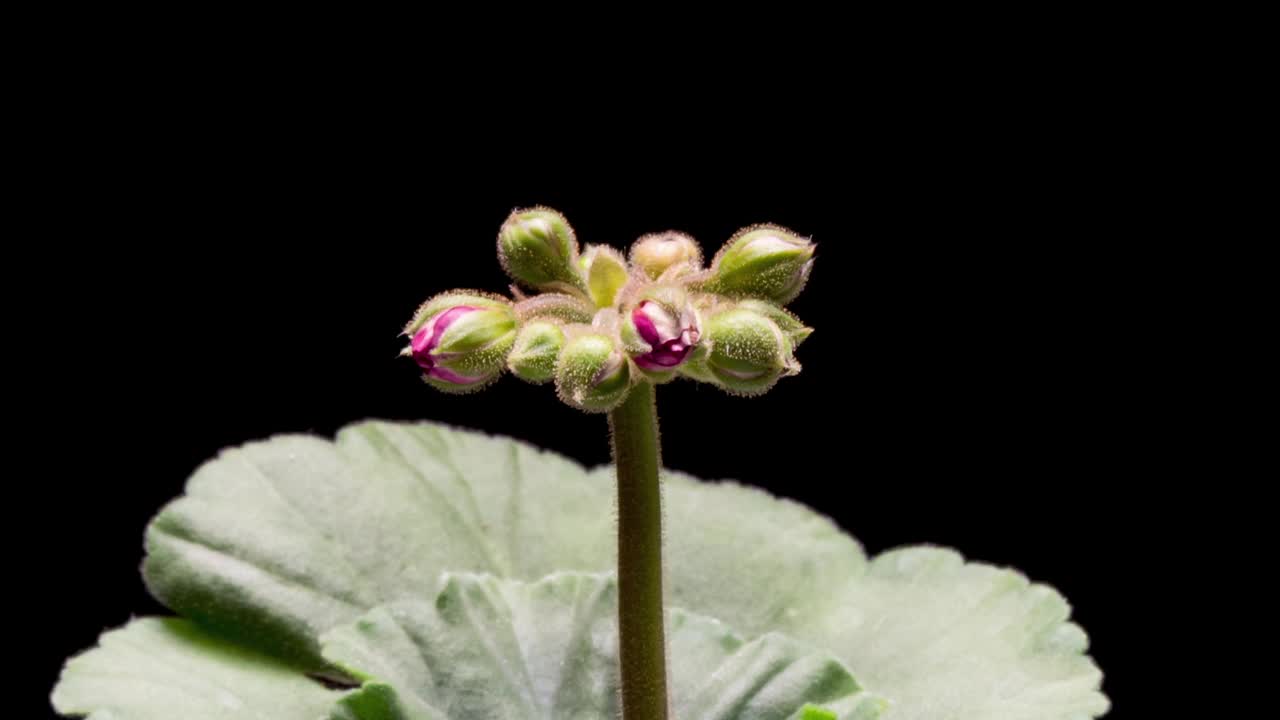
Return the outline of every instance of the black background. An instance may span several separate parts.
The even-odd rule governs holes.
[[[1094,657],[1113,678],[1123,660],[1127,570],[1141,512],[1125,490],[1143,463],[1145,392],[1134,350],[1142,342],[1143,301],[1126,280],[1135,251],[1115,234],[1116,170],[1096,151],[1099,134],[991,96],[986,111],[902,93],[872,112],[798,106],[709,110],[620,108],[632,122],[605,126],[581,115],[532,128],[523,122],[539,106],[523,96],[473,126],[439,111],[404,113],[399,101],[360,106],[320,101],[299,107],[263,88],[228,105],[182,94],[159,112],[91,138],[66,181],[78,200],[48,220],[85,233],[84,244],[48,247],[60,273],[58,394],[35,418],[52,433],[70,418],[75,447],[30,448],[57,468],[44,490],[61,499],[55,533],[70,539],[39,560],[50,597],[76,605],[40,648],[51,685],[63,657],[92,645],[99,631],[163,609],[147,596],[138,574],[143,527],[197,465],[222,447],[284,431],[330,433],[362,418],[429,419],[519,437],[594,465],[609,460],[605,420],[560,405],[551,390],[508,378],[480,394],[453,398],[428,389],[400,351],[399,330],[422,299],[453,287],[502,291],[508,284],[493,253],[497,227],[513,207],[544,203],[565,212],[582,241],[624,247],[643,232],[678,228],[698,238],[708,256],[741,225],[774,221],[815,239],[819,257],[808,289],[790,308],[817,330],[798,353],[805,370],[758,399],[741,399],[686,381],[659,390],[666,464],[705,478],[734,478],[794,498],[830,515],[874,552],[913,542],[953,546],[972,558],[1016,568],[1063,591],[1094,640]]]

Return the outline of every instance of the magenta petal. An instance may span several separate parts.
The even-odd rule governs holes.
[[[428,325],[419,330],[412,338],[410,343],[412,355],[417,364],[423,369],[428,371],[434,366],[434,362],[429,353],[432,328]]]
[[[659,333],[656,326],[652,320],[642,309],[651,301],[643,301],[633,310],[632,319],[638,333],[643,340],[651,346],[657,346],[661,340]]]
[[[458,306],[449,309],[436,317],[434,324],[434,332],[432,336],[431,343],[431,348],[438,346],[440,340],[445,331],[457,320],[468,313],[478,310],[478,308],[467,306]]]
[[[635,356],[634,360],[637,365],[643,369],[654,371],[662,371],[669,370],[671,367],[660,364],[655,361],[648,355]]]
[[[435,316],[414,335],[411,340],[411,352],[418,365],[423,369],[429,371],[434,367],[437,358],[433,357],[432,352],[438,345],[442,335],[456,320],[468,313],[478,309],[470,306],[455,306]]]
[[[648,353],[640,355],[635,358],[636,363],[645,369],[665,370],[678,366],[685,360],[692,348],[683,346],[677,341],[672,341]]]
[[[632,311],[632,320],[638,335],[649,347],[649,351],[633,357],[636,364],[644,370],[667,371],[681,365],[689,355],[699,338],[699,330],[695,327],[678,327],[677,318],[664,315],[665,309],[650,301],[643,301]],[[692,318],[684,318],[687,322]]]
[[[663,349],[650,354],[652,359],[659,364],[673,367],[681,363],[685,358],[688,352],[682,351],[675,351],[668,349]]]

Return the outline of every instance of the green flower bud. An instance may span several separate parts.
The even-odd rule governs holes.
[[[713,292],[735,297],[754,297],[785,305],[800,293],[810,273],[815,246],[812,242],[778,226],[761,224],[738,232],[717,254],[704,289]]]
[[[517,322],[511,304],[503,299],[478,293],[456,292],[439,295],[424,304],[407,327],[406,334],[410,336],[410,344],[403,353],[412,357],[424,372],[424,381],[438,389],[453,393],[464,393],[478,390],[499,377],[516,335]]]
[[[673,231],[640,236],[633,244],[630,251],[630,259],[633,265],[643,270],[649,278],[655,280],[670,270],[675,274],[692,273],[700,270],[702,259],[701,249],[693,237]]]
[[[698,381],[715,385],[719,384],[706,363],[710,353],[710,342],[703,342],[697,346],[686,360],[677,370],[679,375]]]
[[[597,308],[614,307],[620,292],[630,278],[626,262],[619,252],[607,246],[593,245],[588,247],[578,262],[590,296]]]
[[[603,334],[589,332],[570,339],[562,351],[556,367],[556,388],[561,399],[571,406],[589,412],[606,412],[618,406],[625,398],[630,388],[631,380],[629,363],[613,339]]]
[[[588,300],[578,295],[571,295],[559,293],[545,293],[522,299],[514,305],[518,320],[525,322],[535,319],[553,319],[568,323],[591,323],[597,309]]]
[[[797,373],[800,367],[793,355],[793,345],[790,339],[775,322],[766,315],[748,308],[732,307],[710,317],[706,324],[706,338],[710,347],[704,362],[705,368],[697,365],[691,369],[694,374],[705,369],[720,386],[732,392],[745,395],[759,395],[770,389],[780,377]]]
[[[803,341],[814,332],[812,328],[805,326],[801,320],[794,314],[772,303],[759,300],[744,300],[738,303],[736,307],[752,310],[769,318],[786,334],[791,341],[793,349],[798,348]]]
[[[545,290],[583,290],[584,286],[576,265],[578,254],[578,244],[573,230],[561,214],[548,208],[539,207],[513,212],[503,224],[498,237],[498,255],[503,268],[514,280],[531,288]]]
[[[520,379],[537,385],[554,379],[556,363],[565,342],[565,337],[562,327],[557,323],[546,320],[535,320],[521,327],[515,339],[513,347],[507,359],[508,368]]]

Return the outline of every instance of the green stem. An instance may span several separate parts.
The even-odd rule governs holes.
[[[654,386],[643,382],[631,390],[627,399],[609,414],[613,453],[617,473],[619,621],[619,638],[623,720],[668,720],[664,629],[661,509],[661,497],[659,484],[660,446]]]

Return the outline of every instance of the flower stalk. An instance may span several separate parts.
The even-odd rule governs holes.
[[[619,642],[623,719],[628,720],[668,720],[662,541],[661,492],[659,483],[660,445],[654,385],[642,381],[609,416],[613,456],[617,475],[618,541],[617,555]]]

